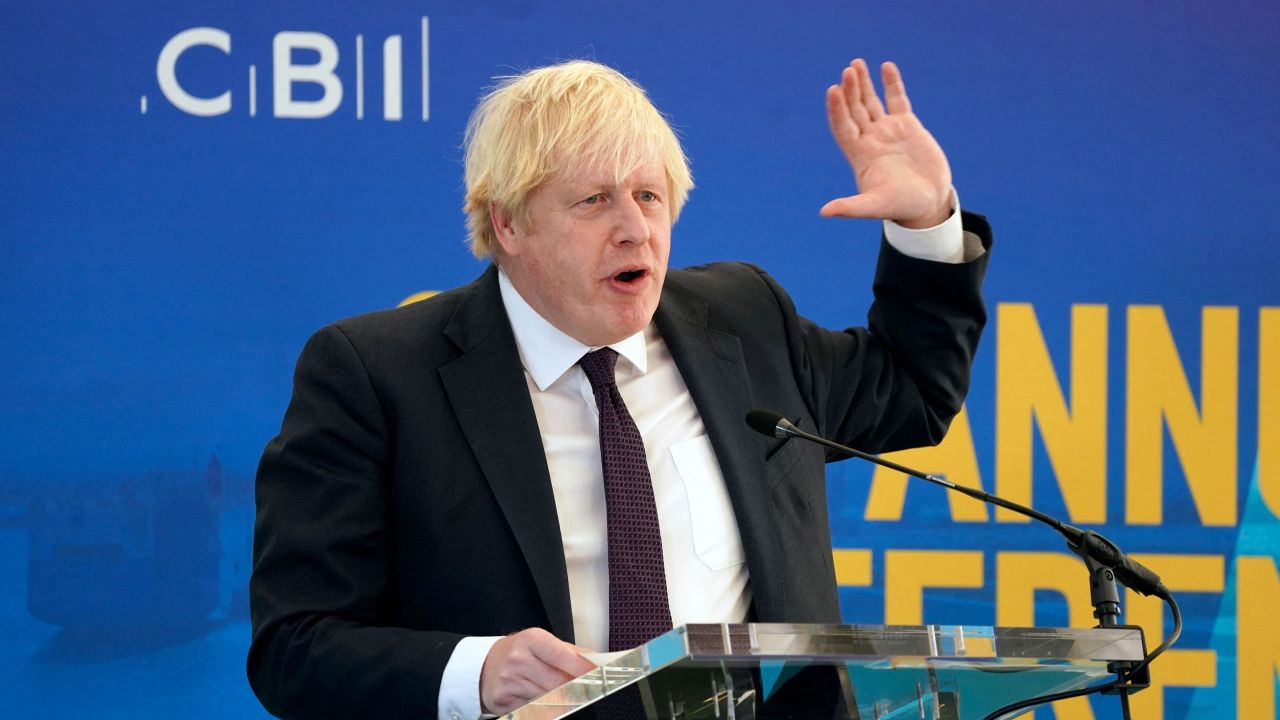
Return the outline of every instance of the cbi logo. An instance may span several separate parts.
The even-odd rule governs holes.
[[[351,96],[336,73],[340,58],[339,44],[331,37],[319,32],[281,31],[272,38],[271,88],[271,116],[275,118],[320,119],[334,115]],[[227,31],[212,27],[194,27],[179,32],[165,43],[156,60],[156,81],[165,100],[183,113],[205,117],[229,114],[236,108],[243,108],[251,118],[258,115],[258,73],[255,64],[247,65],[247,82],[242,91],[229,88],[218,94],[197,94],[184,85],[178,73],[179,61],[190,49],[206,46],[232,56],[232,37]],[[402,35],[390,35],[383,40],[381,49],[382,119],[399,122],[404,116],[404,44]],[[364,36],[356,34],[354,44],[354,113],[357,119],[364,119],[366,70]],[[427,17],[422,17],[420,54],[421,70],[421,120],[429,120],[429,25]],[[146,94],[140,97],[140,112],[145,115],[150,107]]]

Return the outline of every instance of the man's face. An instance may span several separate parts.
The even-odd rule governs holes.
[[[520,295],[540,314],[559,329],[586,345],[597,346],[617,342],[647,327],[658,305],[669,258],[671,221],[666,175],[660,162],[650,160],[618,184],[610,168],[580,168],[554,176],[533,190],[527,199],[528,221],[522,224],[496,209],[492,214],[503,251],[501,263]]]

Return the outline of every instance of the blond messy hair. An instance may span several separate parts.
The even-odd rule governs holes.
[[[483,97],[468,122],[465,137],[465,172],[466,194],[463,210],[467,214],[468,242],[477,259],[492,255],[497,239],[488,214],[491,202],[505,209],[522,225],[528,222],[526,202],[529,193],[551,176],[586,165],[613,169],[618,183],[652,158],[663,164],[667,180],[671,220],[674,224],[693,184],[687,160],[674,132],[641,87],[617,71],[596,62],[576,60],[530,70],[518,75],[499,77],[497,85]]]

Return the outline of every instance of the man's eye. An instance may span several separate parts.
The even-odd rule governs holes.
[[[655,193],[646,190],[638,193],[638,197],[641,201],[646,202],[652,202],[657,201],[658,197]]]
[[[597,193],[597,194],[590,196],[583,200],[584,204],[592,205],[597,204],[603,200],[603,194]]]

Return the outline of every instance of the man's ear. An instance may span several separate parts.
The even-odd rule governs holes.
[[[519,254],[518,232],[516,228],[513,214],[503,206],[495,202],[490,202],[488,206],[489,217],[494,233],[503,253],[508,256],[515,256]]]

